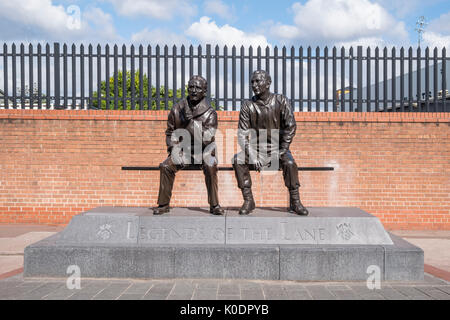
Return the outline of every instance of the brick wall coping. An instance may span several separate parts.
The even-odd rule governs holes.
[[[133,121],[167,121],[168,110],[154,110],[150,111],[138,110],[77,110],[70,110],[4,109],[0,109],[0,119],[23,119],[46,120],[90,120]],[[359,112],[295,112],[296,121],[301,122],[404,122],[430,122],[434,123],[439,122],[450,123],[450,113],[436,112],[397,112],[393,113]],[[220,121],[238,121],[239,111],[219,111],[218,116]]]

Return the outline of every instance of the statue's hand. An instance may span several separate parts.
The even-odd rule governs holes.
[[[260,172],[263,166],[263,163],[259,160],[257,160],[255,164],[256,168],[256,171]]]
[[[280,159],[286,154],[287,150],[288,149],[281,148],[279,151],[279,155]]]

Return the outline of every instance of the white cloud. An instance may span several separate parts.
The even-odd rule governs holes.
[[[430,20],[428,27],[424,30],[428,31],[427,30],[438,33],[445,34],[450,34],[450,12],[446,12],[448,13],[443,14],[438,18],[431,21]]]
[[[233,46],[231,45],[248,47],[251,46],[255,47],[259,46],[263,47],[270,46],[265,36],[258,34],[254,34],[248,33],[226,24],[222,26],[218,26],[215,21],[211,21],[211,17],[202,16],[199,21],[192,24],[186,31],[186,35],[196,39],[203,44],[209,44],[222,46],[224,45]]]
[[[185,0],[106,0],[114,5],[115,10],[120,14],[126,16],[145,16],[162,20],[171,20],[175,15],[192,16],[196,13],[196,6]]]
[[[215,15],[227,20],[234,20],[234,7],[235,6],[231,7],[227,5],[222,1],[220,0],[206,0],[204,4],[204,10],[206,14]]]
[[[386,43],[382,38],[378,37],[371,37],[367,38],[361,38],[351,41],[342,42],[338,42],[335,44],[337,48],[343,47],[347,48],[351,47],[355,47],[359,46],[375,48],[376,46],[381,47],[380,48],[388,45]]]
[[[294,25],[286,25],[280,24],[274,25],[271,29],[271,33],[278,38],[283,39],[290,43],[301,41],[310,44],[330,44],[338,42],[345,42],[354,41],[360,39],[374,39],[379,38],[388,39],[391,41],[402,41],[408,37],[404,23],[398,22],[379,4],[370,2],[369,0],[309,0],[304,4],[298,3],[294,3],[292,7],[294,14]]]
[[[183,35],[173,33],[165,29],[161,29],[159,28],[151,30],[147,28],[133,34],[131,38],[132,42],[137,43],[142,43],[154,45],[171,45],[169,46],[175,45],[179,46],[180,45],[189,43],[190,41],[186,39]]]
[[[114,24],[113,17],[112,19],[111,15],[104,12],[98,8],[91,8],[88,10],[84,11],[82,16],[85,21],[90,25],[85,28],[95,32],[92,38],[101,39],[104,41],[113,40],[117,40],[118,38]]]
[[[3,19],[0,19],[5,25],[0,31],[2,38],[10,38],[9,35],[13,35],[14,37],[24,32],[28,28],[30,28],[30,35],[33,35],[37,30],[31,28],[37,28],[44,33],[58,33],[62,32],[62,29],[67,29],[66,25],[69,17],[63,6],[54,6],[50,0],[26,0],[22,1],[0,1],[0,15]]]
[[[382,7],[386,8],[389,12],[393,12],[397,16],[403,18],[415,12],[420,12],[420,8],[425,2],[421,0],[375,0],[375,2],[380,4]],[[428,5],[432,2],[438,2],[435,0],[430,0],[426,1],[426,5]]]
[[[109,14],[105,13],[100,8],[90,7],[87,11],[80,10],[79,25],[75,28],[73,22],[74,13],[65,11],[67,9],[60,5],[53,5],[51,0],[22,0],[17,2],[9,1],[0,1],[0,36],[7,41],[53,41],[76,41],[90,39],[112,40],[117,38],[112,20]]]
[[[423,37],[424,42],[425,46],[431,47],[430,48],[430,49],[435,47],[440,48],[446,47],[448,51],[449,49],[450,51],[450,35],[443,35],[439,33],[432,32],[428,31],[430,32],[424,32]]]

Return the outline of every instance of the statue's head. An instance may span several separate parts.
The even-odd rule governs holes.
[[[207,81],[203,77],[198,75],[193,75],[190,79],[188,83],[188,93],[190,100],[194,102],[198,102],[202,100],[206,95],[207,91]]]
[[[266,71],[262,70],[258,70],[253,72],[251,80],[251,84],[253,92],[258,96],[265,93],[266,92],[268,92],[271,84],[271,78],[269,74]]]

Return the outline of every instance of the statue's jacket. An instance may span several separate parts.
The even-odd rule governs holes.
[[[241,147],[247,153],[249,148],[260,153],[262,149],[266,149],[270,155],[271,152],[279,152],[280,156],[288,150],[296,131],[296,122],[288,99],[284,95],[270,93],[267,101],[259,100],[255,97],[244,102],[241,107],[238,126],[238,140]],[[251,143],[251,130],[254,129],[258,140],[256,145]],[[267,138],[260,136],[267,135]],[[277,134],[274,137],[272,133]],[[271,131],[275,129],[279,131]]]
[[[197,143],[201,143],[202,151],[203,152],[207,146],[214,142],[214,138],[218,125],[217,114],[204,97],[195,107],[191,107],[188,98],[184,98],[176,103],[170,111],[167,122],[167,128],[165,132],[168,152],[170,153],[174,145],[179,141],[173,137],[173,132],[178,129],[185,129],[190,134],[192,147],[194,147],[194,141],[197,140]],[[214,151],[212,155],[214,156]]]

